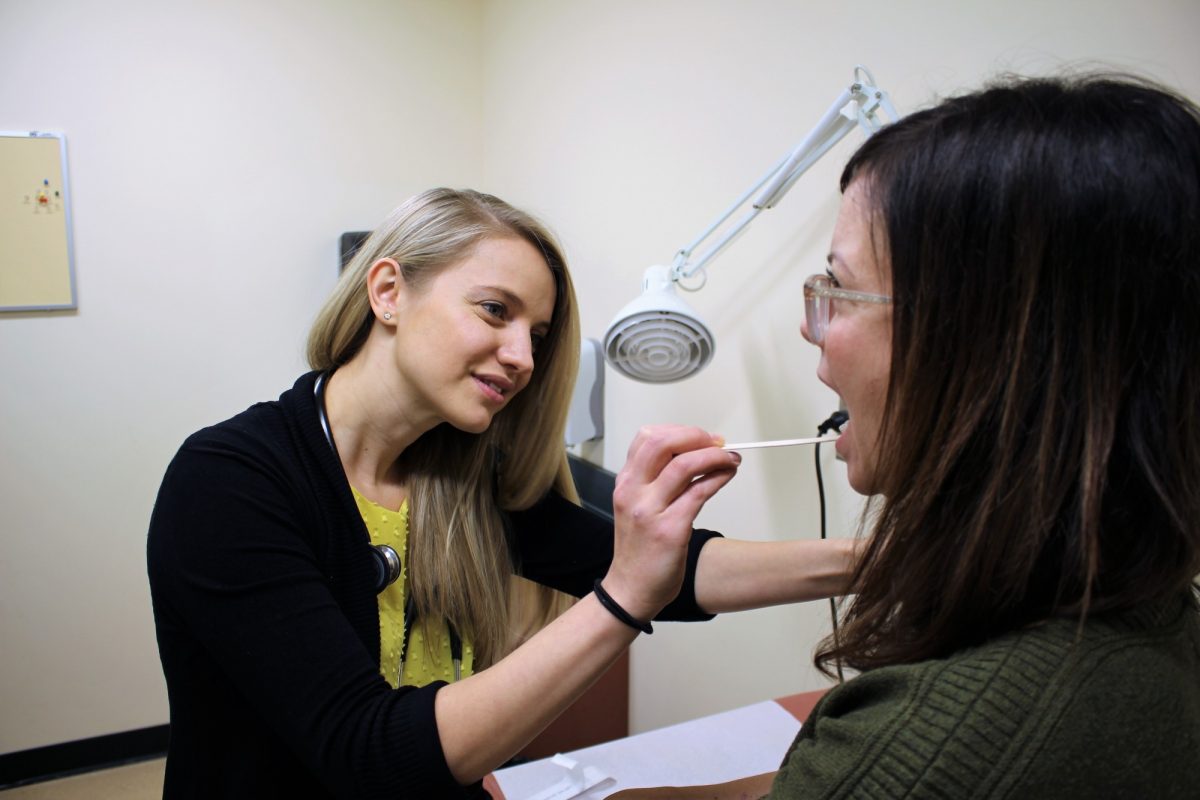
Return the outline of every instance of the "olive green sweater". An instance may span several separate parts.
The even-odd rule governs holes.
[[[1077,642],[1078,622],[1060,620],[1008,635],[943,659],[872,670],[830,691],[815,708],[787,754],[769,798],[1200,798],[1200,619],[1190,598],[1179,598],[1123,614],[1095,618],[1088,622]]]

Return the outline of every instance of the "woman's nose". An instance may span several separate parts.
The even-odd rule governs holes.
[[[526,373],[532,371],[533,365],[533,347],[531,338],[528,331],[521,331],[514,329],[506,335],[499,351],[499,356],[501,363],[513,370]]]
[[[803,338],[811,344],[819,346],[817,342],[814,341],[809,332],[807,323],[807,319],[802,319],[800,325],[800,332]]]

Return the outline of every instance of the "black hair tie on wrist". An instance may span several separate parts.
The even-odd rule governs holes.
[[[618,604],[606,591],[602,586],[601,580],[597,579],[594,583],[594,591],[602,606],[623,623],[643,633],[652,634],[653,630],[651,623],[637,620]]]

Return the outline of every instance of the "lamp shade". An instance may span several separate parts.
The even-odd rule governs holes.
[[[654,265],[645,272],[642,293],[618,313],[607,329],[604,340],[605,357],[613,368],[630,378],[647,383],[669,383],[684,379],[699,371],[711,360],[714,350],[714,338],[710,330],[691,307],[678,296],[669,268]]]

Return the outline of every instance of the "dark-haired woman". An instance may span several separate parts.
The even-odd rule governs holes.
[[[825,274],[808,279],[803,334],[822,350],[817,376],[844,399],[852,420],[837,443],[855,490],[875,497],[866,547],[840,631],[817,652],[818,666],[844,665],[862,673],[827,693],[807,720],[777,774],[710,789],[704,797],[839,798],[1200,798],[1200,630],[1194,579],[1200,572],[1200,111],[1188,101],[1133,78],[1091,78],[1015,80],[913,114],[874,136],[856,152],[842,175],[843,200]],[[627,796],[695,797],[687,791]]]

